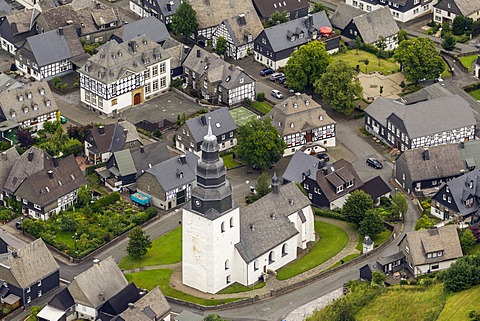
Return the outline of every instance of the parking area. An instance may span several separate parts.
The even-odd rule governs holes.
[[[0,50],[0,71],[2,72],[9,71],[12,64],[13,63],[15,62],[14,56],[10,54],[3,50]]]
[[[364,98],[372,100],[375,98],[380,96],[394,99],[399,98],[399,94],[402,93],[402,88],[400,87],[400,83],[405,80],[405,76],[399,72],[389,75],[385,75],[375,72],[369,74],[365,74],[361,72],[358,76],[360,82],[363,88],[363,94]],[[383,92],[380,95],[380,87],[382,87]]]

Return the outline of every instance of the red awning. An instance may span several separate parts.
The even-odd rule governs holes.
[[[322,27],[318,30],[323,34],[331,34],[332,32],[332,28],[325,26],[323,27]]]

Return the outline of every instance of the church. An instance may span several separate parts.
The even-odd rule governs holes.
[[[274,175],[270,193],[249,206],[241,209],[233,203],[231,186],[226,177],[226,171],[223,161],[219,156],[219,147],[210,125],[201,147],[202,155],[197,164],[196,181],[192,190],[190,206],[183,209],[182,217],[182,272],[184,284],[207,293],[215,293],[236,282],[246,286],[253,284],[268,271],[275,271],[297,258],[297,248],[305,249],[308,243],[315,240],[313,212],[310,201],[294,183],[280,185],[280,180]]]

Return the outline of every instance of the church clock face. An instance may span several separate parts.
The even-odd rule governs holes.
[[[199,199],[195,199],[194,202],[194,203],[196,207],[200,207],[201,205],[201,201]]]

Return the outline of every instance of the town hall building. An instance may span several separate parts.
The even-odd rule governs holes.
[[[202,144],[202,158],[198,161],[196,173],[197,180],[192,189],[190,207],[183,210],[182,219],[182,267],[183,283],[202,292],[215,293],[236,282],[246,286],[253,284],[268,272],[275,271],[297,258],[297,248],[306,249],[308,242],[315,241],[313,214],[310,201],[293,182],[280,186],[280,180],[274,175],[272,182],[272,192],[249,206],[241,209],[233,203],[231,186],[226,177],[226,170],[222,160],[219,156],[219,146],[210,126]]]

